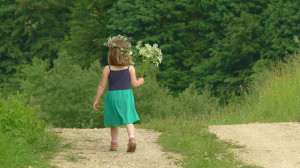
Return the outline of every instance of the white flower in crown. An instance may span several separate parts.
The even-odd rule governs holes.
[[[122,54],[124,54],[128,56],[128,58],[131,54],[132,55],[131,47],[131,43],[129,41],[133,40],[132,39],[131,37],[127,38],[126,36],[118,35],[119,36],[109,37],[107,40],[107,42],[103,43],[105,47],[106,46],[110,48],[116,47],[120,49]],[[126,49],[122,47],[116,45],[113,41],[113,39],[116,39],[114,38],[123,39],[127,44],[129,49]]]

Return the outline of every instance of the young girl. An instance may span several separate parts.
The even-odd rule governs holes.
[[[111,144],[110,151],[116,151],[118,146],[118,129],[120,125],[126,125],[127,130],[129,138],[129,140],[127,152],[134,152],[136,147],[136,142],[134,134],[134,124],[138,122],[139,118],[136,111],[135,106],[134,100],[130,84],[135,88],[140,86],[144,84],[144,79],[140,78],[137,80],[134,66],[129,57],[131,55],[130,48],[130,44],[125,37],[119,35],[110,39],[107,44],[109,48],[108,61],[109,65],[104,68],[101,81],[99,85],[93,106],[96,111],[98,106],[98,101],[103,93],[106,87],[107,80],[109,80],[109,88],[107,92],[105,97],[104,116],[104,126],[111,126]]]

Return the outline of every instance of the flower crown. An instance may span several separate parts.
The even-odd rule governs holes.
[[[127,38],[126,36],[117,35],[119,36],[110,37],[106,40],[108,41],[104,43],[104,46],[106,46],[110,48],[112,48],[116,47],[120,49],[121,50],[121,54],[124,54],[128,56],[128,58],[131,54],[132,55],[131,47],[131,43],[129,41],[133,40],[132,39],[131,37]],[[113,41],[113,39],[115,39],[116,38],[121,39],[125,41],[127,44],[129,49],[126,49],[122,47],[116,45]]]

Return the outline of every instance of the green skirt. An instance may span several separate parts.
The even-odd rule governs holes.
[[[107,126],[118,126],[132,123],[134,124],[140,121],[136,111],[135,106],[133,94],[131,89],[127,89],[129,90],[121,90],[107,91],[105,98],[104,117],[104,125]]]

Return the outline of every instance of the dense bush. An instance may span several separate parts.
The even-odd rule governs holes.
[[[55,60],[52,68],[50,70],[48,62],[37,59],[33,59],[33,65],[29,65],[24,68],[24,72],[25,80],[22,82],[21,87],[25,95],[30,97],[36,103],[40,105],[42,110],[49,116],[49,122],[58,127],[103,127],[103,102],[100,102],[99,109],[96,113],[92,107],[93,100],[101,77],[101,67],[99,63],[95,63],[88,69],[83,69],[78,65],[73,62],[66,52],[62,52],[57,60]]]
[[[27,101],[19,95],[15,96],[10,96],[7,100],[0,97],[0,167],[23,167],[30,166],[45,167],[46,160],[41,158],[40,159],[40,155],[48,155],[58,147],[60,139],[56,136],[51,133],[46,131],[47,126],[45,122],[40,120],[39,117],[40,112],[38,107],[30,107]]]
[[[3,132],[9,133],[12,137],[21,137],[23,140],[32,144],[36,142],[36,138],[38,138],[38,135],[45,129],[46,125],[43,121],[37,120],[39,116],[37,114],[35,109],[28,107],[25,106],[25,102],[23,102],[14,97],[8,97],[10,98],[6,101],[7,100],[1,100],[0,111],[0,130]],[[35,138],[33,139],[30,138]]]
[[[219,110],[219,106],[218,99],[210,96],[210,94],[208,90],[202,94],[198,94],[198,93],[194,87],[190,87],[176,97],[169,93],[168,88],[160,87],[156,79],[155,74],[156,74],[155,67],[151,67],[146,71],[145,84],[139,88],[134,90],[134,96],[136,104],[136,108],[142,122],[147,122],[155,118],[163,119],[170,118],[181,118],[188,119],[198,117],[202,118],[206,117],[210,114],[215,112]]]
[[[99,63],[92,65],[90,69],[81,69],[80,66],[72,62],[71,58],[66,53],[62,53],[58,59],[54,61],[54,67],[49,69],[47,62],[36,59],[33,60],[33,65],[27,66],[24,70],[25,79],[22,83],[22,89],[25,95],[31,98],[32,102],[39,104],[51,123],[56,126],[67,127],[103,127],[103,116],[105,92],[99,102],[99,108],[96,113],[92,108],[92,104],[101,76],[102,69]],[[182,93],[176,98],[170,94],[168,89],[159,86],[155,76],[157,72],[156,67],[149,67],[146,72],[145,85],[133,90],[137,110],[142,122],[146,122],[153,118],[181,117],[184,116],[188,118],[195,116],[206,115],[217,110],[218,106],[218,102],[216,98],[212,98],[209,93],[200,95],[196,92],[195,88],[190,88]],[[136,67],[138,73],[140,67]]]

